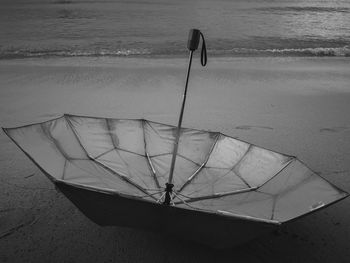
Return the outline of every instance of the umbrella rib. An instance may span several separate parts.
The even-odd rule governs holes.
[[[269,219],[274,220],[274,216],[277,200],[277,196],[274,196],[273,198],[273,202],[271,214],[271,218]]]
[[[63,169],[62,180],[64,180],[65,174],[67,163],[67,159],[65,159],[64,168]]]
[[[248,188],[242,189],[234,191],[221,193],[216,193],[212,195],[203,196],[190,198],[184,201],[188,202],[187,203],[199,201],[203,200],[210,199],[218,198],[231,195],[234,195],[247,192],[253,191],[257,189],[259,187],[250,187]],[[179,204],[179,202],[178,202],[174,204]],[[185,195],[184,197],[186,197]]]
[[[164,191],[158,191],[149,195],[154,196],[159,194],[163,192]],[[150,196],[148,195],[144,195],[146,196],[141,196],[142,198],[145,197]]]
[[[209,159],[211,154],[213,151],[216,145],[221,134],[219,133],[217,133],[214,141],[206,158],[202,164],[200,166],[188,179],[181,187],[178,192],[180,193],[186,186],[192,182],[192,181],[198,174],[203,168],[205,166]]]
[[[85,148],[83,146],[72,124],[69,119],[69,116],[67,119],[66,115],[64,116],[76,139],[77,139],[77,141],[84,151],[90,160],[107,171],[117,176],[131,185],[135,187],[139,190],[144,193],[150,197],[155,200],[158,200],[149,193],[147,191],[137,184],[128,179],[127,177],[123,176],[111,169],[101,163],[97,161],[89,155]]]
[[[273,220],[261,218],[255,217],[254,216],[238,214],[223,210],[217,210],[217,212],[223,215],[235,217],[247,220],[255,221],[260,222],[273,224],[277,225],[281,225],[281,222],[277,221],[278,220]]]
[[[153,164],[147,152],[146,151],[146,155],[149,166],[149,168],[151,172],[151,173],[156,185],[160,190],[161,188],[157,178],[155,169],[154,168]]]
[[[150,171],[157,187],[161,190],[161,188],[159,182],[157,178],[156,172],[154,168],[154,166],[149,155],[147,151],[147,146],[145,132],[145,124],[146,120],[142,120],[143,137],[144,141],[144,148],[146,156],[146,158],[148,162]]]
[[[165,196],[166,192],[162,192],[164,193],[156,200],[158,204],[159,203],[160,203],[164,196]]]
[[[175,196],[176,197],[182,202],[173,202],[174,205],[183,203],[184,204],[191,208],[192,209],[196,209],[194,210],[198,209],[188,204],[186,200],[182,199],[179,195],[182,195],[178,192],[173,191],[173,192]]]

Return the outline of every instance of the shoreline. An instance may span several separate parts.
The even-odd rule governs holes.
[[[87,61],[98,61],[102,63],[112,61],[143,61],[147,62],[152,61],[174,61],[188,60],[188,51],[184,51],[183,55],[173,56],[174,55],[165,56],[159,55],[151,56],[53,56],[31,57],[5,58],[0,58],[0,64],[6,63],[26,61],[29,62],[40,62],[44,61],[53,63],[61,61],[72,61],[76,60]],[[218,55],[208,56],[208,61],[222,61],[231,62],[237,60],[304,60],[349,60],[350,56],[238,56]],[[200,50],[196,50],[194,53],[193,60],[200,59]]]

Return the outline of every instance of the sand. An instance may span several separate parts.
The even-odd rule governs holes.
[[[268,234],[241,246],[221,251],[212,250],[190,242],[132,229],[117,227],[101,227],[90,221],[74,207],[1,131],[0,143],[0,262],[234,262],[347,262],[350,257],[350,221],[349,198],[318,212],[285,225],[277,232]],[[198,61],[194,62],[183,126],[218,131],[276,151],[297,156],[319,174],[346,191],[350,192],[350,58],[213,58],[206,68],[201,68]],[[66,113],[121,118],[142,118],[172,124],[176,124],[188,61],[181,58],[166,59],[112,58],[48,58],[42,59],[0,60],[0,127],[11,127],[50,119]]]

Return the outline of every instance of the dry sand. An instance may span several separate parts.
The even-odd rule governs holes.
[[[350,262],[350,198],[311,215],[283,226],[280,232],[268,234],[241,246],[221,251],[212,250],[196,244],[142,231],[118,227],[99,227],[83,216],[24,155],[4,134],[0,132],[0,262],[331,262]],[[350,190],[350,58],[218,58],[210,60],[207,68],[201,68],[196,60],[192,74],[183,126],[219,131],[273,150],[297,156],[314,170],[346,191]],[[179,110],[187,63],[184,59],[88,58],[68,58],[64,59],[0,60],[0,126],[8,127],[46,120],[64,113],[121,118],[141,118],[175,124]]]

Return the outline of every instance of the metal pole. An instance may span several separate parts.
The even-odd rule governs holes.
[[[178,148],[180,135],[183,116],[186,101],[188,85],[191,67],[193,54],[194,50],[190,50],[189,61],[189,63],[187,73],[186,82],[184,92],[183,94],[182,105],[179,118],[176,132],[176,136],[174,146],[171,164],[169,176],[168,181],[166,184],[166,195],[165,197],[164,204],[169,205],[171,200],[171,198],[170,194],[172,193],[173,183],[172,185],[173,180],[173,176]]]

